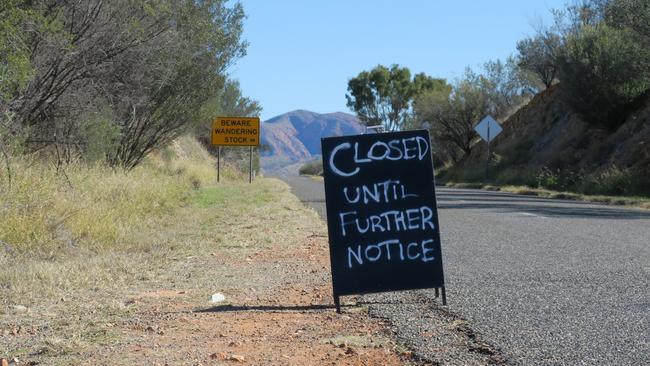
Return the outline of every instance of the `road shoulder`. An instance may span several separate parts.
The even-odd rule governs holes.
[[[395,365],[412,364],[410,353],[395,341],[383,321],[369,317],[364,308],[354,303],[346,306],[344,315],[336,314],[332,304],[326,232],[324,224],[314,212],[304,207],[289,191],[287,185],[277,180],[264,178],[249,186],[234,182],[203,189],[184,207],[159,224],[157,235],[151,234],[151,240],[161,240],[159,251],[147,255],[158,257],[156,261],[147,260],[149,271],[124,278],[118,288],[103,283],[92,289],[68,288],[75,295],[49,304],[28,304],[25,312],[17,313],[8,308],[2,316],[2,348],[7,350],[1,357],[18,360],[20,364],[51,363],[149,365],[179,364],[208,365],[226,362],[275,365],[334,364],[339,365],[380,364]],[[117,267],[132,254],[108,253]],[[79,275],[90,275],[80,268]]]

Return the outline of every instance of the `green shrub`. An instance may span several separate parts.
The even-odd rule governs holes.
[[[626,28],[617,28],[601,23],[594,26],[584,26],[579,33],[568,37],[564,51],[559,58],[560,74],[560,89],[562,97],[575,111],[583,115],[589,122],[606,126],[613,129],[619,126],[624,120],[619,112],[634,99],[650,88],[650,51],[637,41],[635,32]]]
[[[586,177],[576,189],[580,192],[586,194],[619,195],[650,195],[650,183],[648,178],[640,172],[627,169],[621,169],[617,167],[611,167],[611,168],[601,171]]]
[[[551,169],[547,167],[543,167],[537,174],[537,187],[561,191],[575,191],[579,184],[583,181],[584,177],[582,173],[564,169]]]
[[[536,187],[538,184],[537,179],[537,175],[535,171],[531,169],[527,169],[519,167],[510,167],[512,168],[507,168],[495,170],[494,177],[494,182],[498,184],[505,185],[519,185],[531,187]]]
[[[302,166],[299,169],[299,174],[304,175],[323,175],[323,169],[322,160],[318,159],[320,160],[314,160],[306,163]]]

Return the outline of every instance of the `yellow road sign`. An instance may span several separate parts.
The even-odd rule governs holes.
[[[213,121],[211,136],[212,145],[237,146],[259,146],[260,141],[260,119],[257,117],[216,117]]]

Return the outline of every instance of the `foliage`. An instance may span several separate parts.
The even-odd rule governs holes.
[[[603,23],[593,26],[585,26],[579,35],[568,38],[566,46],[559,60],[562,80],[561,89],[563,98],[578,112],[587,118],[590,122],[604,125],[613,129],[619,126],[622,122],[619,111],[637,97],[650,88],[650,50],[635,40],[635,33],[628,28],[618,29]]]
[[[517,43],[518,55],[513,59],[486,63],[482,75],[469,73],[455,83],[450,98],[433,95],[422,95],[415,104],[415,118],[430,122],[435,152],[443,163],[458,162],[470,152],[476,139],[469,119],[461,118],[470,114],[460,112],[482,110],[503,119],[532,93],[557,83],[555,96],[582,116],[585,122],[598,126],[598,134],[608,133],[602,128],[617,129],[634,111],[640,107],[650,91],[650,3],[645,0],[584,0],[554,11],[555,21],[551,27],[539,27],[535,35]],[[649,195],[648,182],[641,168],[612,167],[605,163],[606,159],[593,159],[593,154],[581,155],[558,150],[554,156],[562,156],[558,161],[549,160],[534,167],[530,166],[527,158],[531,145],[524,135],[521,143],[512,143],[508,146],[500,145],[496,149],[504,158],[496,161],[492,171],[495,182],[499,184],[514,184],[591,194]],[[447,167],[441,172],[443,179],[475,183],[484,179],[484,164],[468,158],[461,164]],[[590,148],[600,154],[610,147],[597,145]],[[474,123],[482,117],[476,115]],[[581,168],[575,166],[579,160]]]
[[[0,5],[0,113],[6,110],[6,104],[10,100],[12,95],[25,85],[32,73],[29,57],[30,53],[27,43],[27,34],[20,26],[30,14],[24,9],[22,0],[4,0]]]
[[[411,78],[411,73],[408,68],[397,65],[393,65],[389,68],[380,65],[369,71],[363,71],[348,81],[348,92],[346,96],[348,107],[355,112],[364,125],[383,125],[387,131],[397,131],[409,125],[413,102],[419,95],[436,90],[440,91],[449,90],[449,87],[444,79],[436,79],[423,74],[418,74]]]
[[[316,160],[310,161],[306,163],[299,168],[299,174],[304,175],[312,175],[316,176],[319,175],[323,176],[323,166],[321,158]]]
[[[231,116],[254,117],[259,116],[262,110],[260,104],[256,101],[244,96],[238,82],[234,80],[227,80],[220,91],[203,106],[201,113],[202,114],[201,123],[197,124],[194,129],[194,133],[196,137],[213,155],[217,156],[217,147],[211,145],[210,136],[212,121],[215,116]],[[220,153],[221,159],[237,165],[241,171],[248,171],[249,167],[249,159],[250,149],[241,147],[231,147],[223,146]],[[260,167],[259,152],[257,148],[253,148],[253,171],[259,171]]]
[[[432,138],[436,141],[451,145],[454,149],[447,154],[454,162],[470,153],[472,140],[475,138],[473,130],[475,123],[490,113],[491,107],[489,97],[484,88],[484,79],[468,70],[463,78],[455,83],[449,96],[440,93],[427,95],[419,100],[416,114],[418,119],[429,122]],[[456,153],[455,149],[460,150],[461,154]]]
[[[541,30],[533,37],[526,38],[517,42],[518,58],[518,64],[522,69],[527,70],[535,74],[546,88],[550,87],[553,83],[557,82],[558,72],[558,54],[561,48],[561,38],[558,34],[548,30]]]
[[[650,193],[647,174],[639,170],[625,169],[614,166],[592,172],[588,172],[584,170],[554,169],[547,167],[536,168],[500,164],[493,167],[491,183],[502,186],[507,185],[524,186],[533,189],[547,189],[555,191],[570,192],[587,195],[617,195],[645,197],[650,197]],[[484,182],[484,164],[475,165],[467,164],[461,167],[456,167],[439,171],[438,178],[446,182],[461,182],[469,184],[480,184]]]
[[[27,134],[26,144],[30,151],[54,152],[59,163],[69,161],[88,152],[97,133],[87,133],[86,129],[108,132],[107,140],[99,141],[101,153],[91,153],[105,156],[110,164],[131,169],[140,163],[146,154],[168,143],[193,126],[205,121],[201,108],[225,87],[227,67],[245,53],[246,43],[241,41],[243,10],[239,3],[230,5],[224,0],[210,0],[194,2],[179,0],[148,1],[132,0],[68,2],[63,0],[22,2],[12,0],[21,12],[5,21],[0,36],[0,53],[4,44],[14,39],[23,39],[31,71],[30,83],[23,89],[15,87],[8,93],[10,100],[1,106],[2,112],[14,115],[9,129]],[[11,70],[22,70],[16,66],[11,66]]]
[[[518,66],[516,59],[512,56],[508,56],[504,62],[500,60],[486,62],[483,66],[483,73],[481,76],[482,87],[490,100],[491,108],[490,113],[497,118],[504,118],[530,98],[540,89],[540,87],[531,73]]]
[[[450,161],[457,162],[469,154],[476,136],[474,126],[483,118],[488,115],[492,115],[498,118],[503,118],[515,108],[522,104],[531,94],[531,85],[530,75],[520,70],[516,64],[514,58],[510,57],[504,62],[498,61],[486,63],[484,67],[485,74],[478,74],[467,68],[463,77],[455,82],[452,86],[451,93],[440,92],[436,91],[421,94],[416,100],[414,110],[414,118],[420,125],[427,126],[431,131],[434,142],[435,154],[438,158],[438,163],[443,165]]]
[[[536,35],[518,42],[518,62],[521,67],[536,74],[546,87],[560,80],[561,98],[589,122],[615,129],[621,124],[626,115],[626,107],[632,103],[634,99],[650,88],[650,12],[650,4],[644,0],[586,0],[554,11],[555,22],[551,28],[538,29]]]
[[[604,11],[604,18],[606,23],[617,28],[634,30],[636,41],[640,43],[645,47],[650,47],[650,2],[643,0],[616,0],[610,2]]]

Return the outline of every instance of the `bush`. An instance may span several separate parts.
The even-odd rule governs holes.
[[[573,171],[560,169],[551,169],[547,167],[542,167],[538,173],[537,178],[537,187],[551,189],[551,190],[568,191],[575,191],[578,186],[582,181],[584,179],[582,174]]]
[[[515,167],[513,168],[495,169],[494,178],[494,182],[503,185],[521,185],[531,187],[537,187],[537,177],[533,169],[519,168]]]
[[[322,176],[323,174],[323,169],[322,160],[318,159],[320,160],[316,160],[305,163],[304,165],[299,168],[299,174],[304,175],[318,175]]]
[[[621,169],[617,167],[611,167],[611,168],[601,171],[587,177],[581,183],[578,188],[578,191],[585,194],[623,195],[641,195],[650,196],[650,183],[648,178],[640,172],[628,169]]]
[[[648,62],[650,51],[637,42],[635,34],[632,30],[615,28],[602,23],[595,26],[584,26],[581,32],[568,38],[565,48],[559,58],[560,76],[561,81],[560,90],[563,99],[577,112],[584,116],[588,122],[605,126],[614,130],[624,121],[625,115],[619,112],[634,99],[650,88],[650,66]]]

